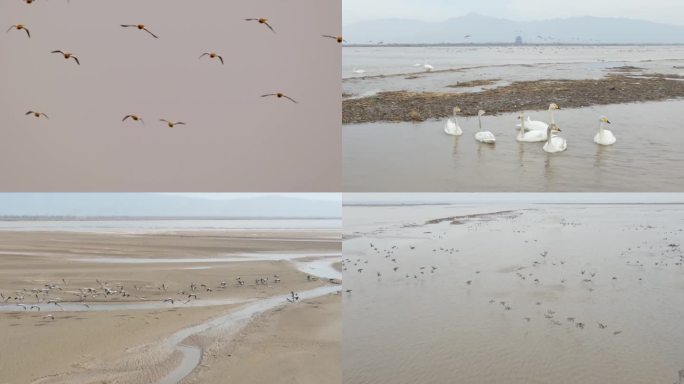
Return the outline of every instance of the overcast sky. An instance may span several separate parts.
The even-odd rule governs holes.
[[[684,25],[684,1],[678,0],[583,0],[561,1],[537,0],[343,0],[344,24],[367,20],[386,18],[406,18],[430,21],[439,21],[472,13],[523,21],[580,16],[615,17],[632,18],[679,25]]]

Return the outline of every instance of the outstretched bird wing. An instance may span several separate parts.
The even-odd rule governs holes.
[[[5,32],[7,33],[13,29],[17,27],[14,25],[13,25]]]
[[[205,56],[209,56],[211,54],[207,53],[203,53],[199,58],[200,59]]]
[[[72,55],[71,58],[73,58],[76,62],[79,66],[80,64],[80,63],[79,59],[75,56]]]
[[[290,97],[286,95],[283,95],[283,97],[288,99],[294,103],[296,103],[297,105],[298,102]]]
[[[25,30],[29,38],[31,37],[30,32],[31,31],[27,30],[29,29],[24,27],[23,29]]]
[[[25,113],[25,115],[29,115],[34,113],[34,111],[29,111]]]
[[[47,119],[49,119],[48,115],[44,113],[41,113],[39,114],[43,116]]]
[[[218,55],[217,56],[220,60],[222,64],[224,64],[224,60],[222,56]]]
[[[154,37],[155,38],[159,39],[158,38],[158,36],[153,33],[146,28],[143,28],[143,30],[144,30]]]
[[[57,53],[64,54],[64,52],[60,50],[56,50],[51,52],[52,53]]]
[[[260,96],[263,97],[275,96],[278,94],[273,93],[271,94],[266,94]]]
[[[264,22],[265,25],[274,33],[276,33],[274,29],[272,27],[268,22]]]

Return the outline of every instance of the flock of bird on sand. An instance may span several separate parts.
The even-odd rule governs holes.
[[[62,303],[79,303],[89,311],[92,303],[118,303],[134,301],[159,301],[173,305],[178,302],[185,304],[200,299],[200,295],[210,295],[215,292],[225,291],[232,287],[236,288],[245,287],[247,283],[244,277],[238,275],[233,284],[223,281],[213,286],[202,282],[190,282],[186,288],[179,288],[173,295],[169,295],[170,289],[166,283],[142,286],[134,285],[132,289],[126,288],[123,283],[112,283],[105,281],[95,280],[96,285],[85,287],[72,287],[69,280],[61,279],[61,284],[53,283],[46,283],[39,287],[28,289],[19,289],[10,294],[0,293],[0,304],[8,304],[13,303],[19,310],[39,312],[47,306],[63,310]],[[281,283],[281,278],[276,274],[271,277],[255,276],[253,287],[264,286],[268,288],[273,288],[275,284]],[[291,291],[286,300],[292,303],[300,301],[298,292]],[[307,282],[319,281],[317,277],[307,275]],[[55,315],[47,314],[44,319],[55,320]],[[330,283],[339,284],[336,280],[330,278]]]
[[[554,111],[561,108],[555,103],[551,103],[548,109],[549,115],[549,122],[537,121],[532,120],[528,115],[525,120],[525,112],[520,112],[518,117],[519,123],[517,124],[518,134],[516,138],[517,142],[544,142],[542,149],[548,153],[564,152],[567,148],[567,142],[563,137],[556,135],[562,131],[555,120]],[[611,124],[608,118],[604,116],[599,119],[599,128],[594,138],[594,142],[599,145],[605,146],[612,145],[616,142],[616,138],[612,132],[605,128],[605,124]],[[445,122],[444,132],[449,135],[454,136],[461,136],[463,133],[458,121],[458,114],[462,110],[458,107],[454,107],[452,116]],[[496,136],[490,131],[483,130],[482,121],[482,116],[485,115],[485,111],[481,109],[478,113],[478,119],[479,129],[474,136],[477,141],[486,144],[496,144]]]
[[[245,18],[244,21],[249,22],[254,22],[267,28],[275,35],[276,31],[268,18]],[[154,33],[144,24],[121,24],[120,27],[125,28],[133,28],[145,32],[155,39],[159,39],[159,36]],[[80,59],[73,53],[61,50],[55,50],[50,53],[60,55],[66,60],[72,60],[76,65],[81,65]],[[285,99],[297,105],[298,101],[282,92],[274,92],[261,95],[262,98],[273,97],[280,99]],[[31,34],[27,25],[23,24],[14,24],[7,29],[7,33],[13,31],[26,32],[27,38],[31,38]],[[223,56],[215,52],[204,52],[199,56],[199,60],[205,57],[209,59],[218,59],[222,65],[224,62]],[[145,124],[143,118],[135,114],[126,114],[122,120],[124,122],[129,119],[135,122],[139,122]],[[168,128],[173,128],[178,125],[186,125],[186,123],[181,121],[172,121],[165,119],[159,119],[160,122],[164,122]],[[30,116],[49,119],[48,114],[38,111],[30,110],[24,114]],[[334,35],[322,34],[322,38],[330,39],[340,44],[346,41],[339,35]],[[27,4],[32,4],[37,0],[21,0]]]

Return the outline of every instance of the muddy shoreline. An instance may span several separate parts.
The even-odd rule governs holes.
[[[380,93],[373,96],[343,101],[343,124],[369,123],[382,121],[393,122],[422,121],[449,116],[454,106],[459,105],[464,116],[475,116],[478,110],[483,109],[490,115],[526,110],[544,110],[552,101],[564,108],[576,108],[599,105],[668,100],[684,97],[684,82],[665,74],[654,74],[637,76],[613,75],[597,80],[544,80],[515,82],[506,86],[474,93],[446,93],[397,91]]]

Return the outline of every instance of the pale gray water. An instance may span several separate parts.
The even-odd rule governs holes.
[[[469,89],[446,87],[459,82],[488,79],[502,79],[497,85],[504,85],[514,81],[525,81],[545,79],[594,79],[604,77],[610,68],[628,65],[643,68],[643,73],[663,73],[684,75],[684,68],[684,46],[564,46],[474,47],[344,47],[343,52],[343,91],[356,97],[372,95],[381,91],[409,90],[414,91],[461,92]],[[434,66],[434,71],[455,70],[450,72],[426,74],[423,68],[414,65],[426,63]],[[418,78],[408,79],[404,76],[392,76],[398,74],[418,75]],[[365,70],[365,74],[355,74],[353,70]],[[361,79],[362,76],[390,76]]]
[[[464,133],[460,138],[447,135],[443,132],[445,120],[416,123],[382,123],[347,125],[343,127],[343,142],[344,190],[348,192],[458,192],[475,191],[510,192],[527,191],[531,192],[560,191],[566,192],[639,191],[659,192],[684,190],[684,180],[681,176],[681,167],[684,162],[684,124],[681,119],[684,101],[610,105],[557,111],[556,120],[563,132],[559,135],[567,139],[568,149],[562,153],[548,154],[542,150],[543,143],[517,143],[516,138],[517,113],[483,117],[483,126],[497,136],[497,142],[495,146],[480,144],[472,138],[477,129],[477,118],[460,119]],[[608,128],[618,137],[615,145],[600,146],[592,142],[598,128],[598,120],[603,114],[613,122]],[[548,121],[548,113],[544,111],[527,112],[533,119]]]
[[[462,383],[572,383],[599,384],[674,383],[679,369],[684,369],[684,274],[682,246],[684,242],[684,208],[680,205],[506,205],[480,205],[364,207],[345,207],[345,258],[351,259],[344,274],[345,288],[353,291],[343,297],[343,368],[345,384]],[[509,210],[514,212],[461,220],[461,225],[442,224],[422,225],[429,219]],[[584,330],[577,327],[578,321],[585,324]]]
[[[241,219],[229,220],[194,220],[190,219],[184,220],[179,220],[28,220],[24,221],[20,220],[0,221],[0,230],[23,231],[48,231],[98,233],[147,233],[170,232],[188,230],[195,231],[228,230],[232,231],[265,230],[286,230],[307,229],[311,230],[324,229],[336,229],[341,227],[341,219],[283,219],[245,220]]]

